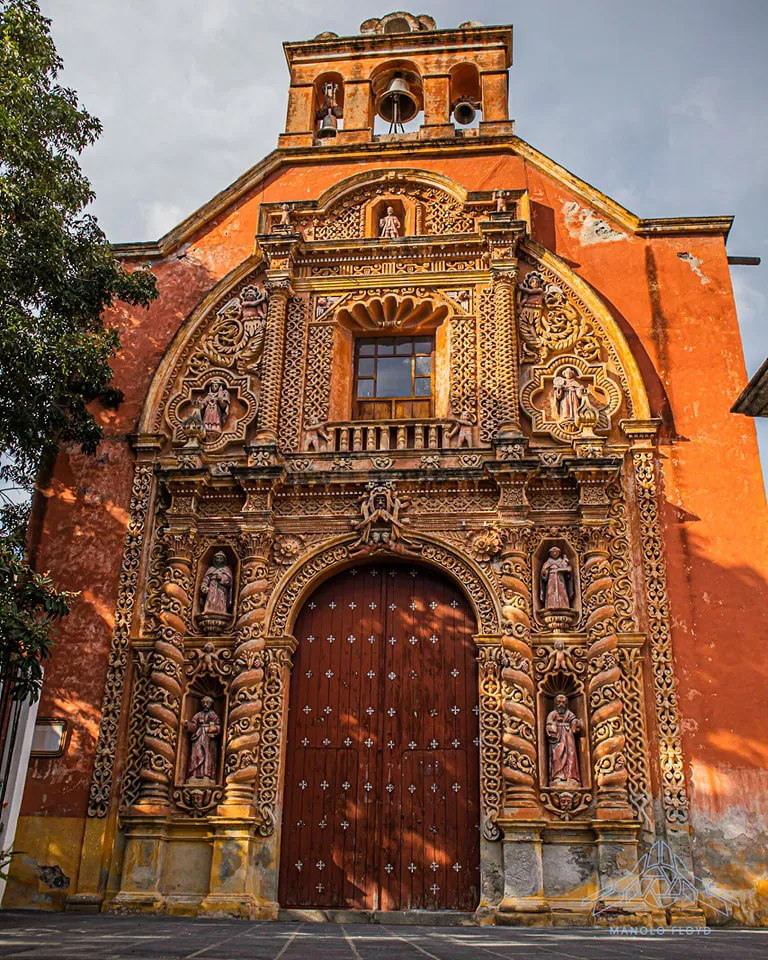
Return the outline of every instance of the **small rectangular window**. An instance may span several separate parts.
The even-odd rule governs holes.
[[[359,338],[356,343],[355,360],[355,402],[353,414],[354,419],[419,419],[433,417],[434,338],[393,337]]]

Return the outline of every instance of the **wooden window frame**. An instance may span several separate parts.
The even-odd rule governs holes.
[[[355,338],[353,356],[353,380],[352,419],[365,421],[378,420],[434,419],[435,395],[435,333],[408,336],[368,336]],[[379,397],[375,395],[378,378],[377,362],[379,357],[378,347],[385,344],[393,344],[393,354],[384,356],[409,356],[411,360],[411,394],[397,397]],[[416,395],[415,391],[416,379],[427,379],[416,374],[416,357],[428,356],[430,361],[430,370],[429,374],[430,390],[428,395]],[[359,376],[360,359],[369,359],[360,355],[361,346],[368,344],[374,344],[374,352],[370,358],[374,360],[374,376]],[[422,415],[405,417],[396,415],[397,404],[428,404],[428,412]],[[364,416],[361,411],[364,404],[375,404],[383,408],[384,404],[388,404],[388,412],[386,416]],[[362,379],[372,381],[374,385],[374,396],[365,398],[358,397],[358,383]],[[416,353],[415,348],[416,341],[429,341],[431,348],[429,353]],[[411,345],[411,354],[397,354],[397,345],[408,341]]]

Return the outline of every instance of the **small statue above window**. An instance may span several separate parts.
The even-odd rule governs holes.
[[[393,206],[387,206],[386,215],[379,220],[379,237],[382,239],[390,239],[400,237],[401,223],[400,219],[396,216]]]

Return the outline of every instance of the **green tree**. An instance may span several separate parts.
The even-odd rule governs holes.
[[[62,443],[79,443],[87,454],[95,452],[102,434],[88,407],[95,399],[112,406],[121,400],[120,392],[110,387],[110,362],[120,345],[116,332],[104,325],[103,312],[117,300],[146,307],[156,295],[154,275],[148,270],[125,271],[88,208],[95,194],[80,168],[77,157],[100,136],[101,124],[80,106],[75,92],[56,83],[63,65],[50,34],[50,21],[41,14],[37,0],[0,0],[0,479],[6,488],[0,508],[0,670],[15,672],[19,697],[37,697],[40,685],[40,661],[49,653],[51,624],[67,613],[71,596],[60,592],[50,578],[30,570],[24,552],[25,509],[18,504],[32,491],[39,469],[53,458]]]

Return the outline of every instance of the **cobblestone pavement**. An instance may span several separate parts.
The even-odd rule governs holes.
[[[197,920],[163,917],[120,917],[10,911],[0,913],[0,958],[23,958],[27,960],[123,960],[304,960],[472,960],[552,958],[567,960],[609,960],[613,958],[709,960],[748,960],[768,957],[768,930],[717,930],[679,935],[651,932],[644,935],[612,935],[610,931],[569,928],[538,930],[495,927],[456,927],[248,922],[232,920]]]

